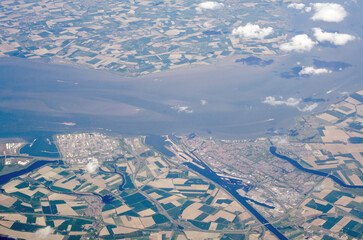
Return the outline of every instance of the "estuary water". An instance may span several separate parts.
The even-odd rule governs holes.
[[[63,132],[106,131],[111,133],[131,135],[188,134],[193,132],[203,136],[233,139],[259,137],[268,134],[285,133],[294,123],[296,117],[305,114],[311,114],[308,110],[321,111],[330,104],[342,98],[345,92],[353,92],[363,89],[363,69],[360,65],[363,61],[363,35],[361,5],[355,1],[349,1],[343,4],[349,14],[342,22],[334,23],[311,20],[312,13],[304,13],[290,9],[286,11],[288,29],[286,41],[298,34],[307,34],[316,42],[312,29],[318,27],[325,31],[352,34],[357,38],[343,46],[335,46],[326,42],[318,43],[310,52],[271,56],[237,56],[222,60],[216,64],[153,74],[134,78],[127,78],[111,72],[93,70],[64,65],[51,64],[44,61],[15,58],[0,58],[0,136],[14,136],[21,135],[33,140],[39,132]],[[308,66],[328,68],[332,73],[313,76],[299,76],[298,71]],[[296,100],[294,106],[281,104],[289,98]],[[274,105],[263,103],[267,98],[276,100]]]
[[[361,56],[356,56],[354,52],[361,48],[360,43],[352,43],[351,47],[337,48],[320,47],[307,54],[290,54],[286,56],[264,57],[257,65],[245,63],[232,58],[216,64],[153,74],[134,78],[127,78],[111,72],[93,70],[66,65],[57,65],[38,60],[30,60],[14,58],[0,58],[0,137],[20,136],[37,137],[36,131],[49,133],[62,132],[104,131],[109,133],[131,135],[189,134],[193,132],[203,136],[210,136],[220,138],[237,139],[263,136],[269,134],[286,133],[293,124],[296,117],[311,112],[303,112],[304,108],[310,106],[315,99],[319,100],[315,112],[323,110],[326,106],[342,98],[345,92],[352,92],[363,88],[363,68],[359,67]],[[315,60],[323,61],[327,66],[337,67],[340,63],[346,68],[329,74],[307,77],[296,76],[286,77],[286,73],[294,74],[292,68],[303,65],[313,65]],[[266,97],[273,97],[277,100],[284,101],[289,98],[297,99],[300,103],[294,106],[264,104]]]

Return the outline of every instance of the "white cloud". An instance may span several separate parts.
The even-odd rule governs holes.
[[[309,112],[315,109],[318,105],[318,103],[312,103],[314,104],[306,105],[306,106],[302,108],[298,108],[299,111],[304,112]]]
[[[201,102],[202,105],[206,105],[208,102],[206,100],[202,99]]]
[[[335,45],[344,45],[350,41],[355,40],[356,37],[352,35],[348,34],[342,34],[335,32],[334,33],[330,32],[325,32],[321,30],[323,29],[317,28],[313,28],[315,38],[320,42],[328,41],[329,42]]]
[[[289,8],[293,8],[298,10],[302,10],[302,12],[311,12],[312,8],[313,7],[305,7],[307,6],[303,3],[292,3],[287,6]]]
[[[176,105],[178,106],[173,106],[172,109],[176,110],[178,112],[182,112],[191,114],[192,112],[193,114],[193,110],[191,109],[187,106],[182,106]]]
[[[299,10],[300,10],[304,9],[305,5],[306,4],[300,3],[292,3],[287,6],[289,8],[293,8]]]
[[[311,39],[310,39],[308,35],[304,34],[299,34],[301,35],[297,35],[292,38],[291,38],[290,42],[284,43],[280,45],[280,49],[283,51],[288,52],[294,51],[299,52],[306,52],[311,50],[317,43]]]
[[[275,136],[271,138],[271,142],[272,141],[274,145],[281,146],[285,146],[289,144],[288,137],[286,136]]]
[[[282,96],[277,99],[277,98],[271,96],[267,96],[264,101],[262,102],[273,106],[284,105],[292,107],[296,107],[300,104],[301,100],[302,99],[293,98],[293,97],[286,99],[288,100],[283,100]]]
[[[323,184],[320,185],[314,187],[314,189],[315,192],[320,192],[325,189],[326,189],[325,185]]]
[[[265,98],[266,99],[262,102],[273,106],[278,106],[285,105],[285,106],[297,108],[299,111],[304,112],[308,112],[314,110],[318,105],[318,103],[314,103],[309,105],[304,105],[302,102],[301,98],[297,98],[291,97],[285,100],[281,97],[281,96],[277,98],[275,97],[269,96]]]
[[[336,22],[340,22],[344,20],[344,19],[347,15],[347,13],[342,5],[334,3],[313,3],[312,6],[314,11],[314,15],[312,16],[312,20],[317,21]]]
[[[47,239],[47,240],[51,239],[51,235],[53,234],[54,230],[54,229],[49,226],[46,227],[41,229],[40,229],[35,232],[35,235],[38,237],[35,239]]]
[[[93,159],[93,161],[89,162],[86,166],[88,172],[92,174],[95,173],[96,173],[97,169],[99,168],[99,164],[97,159]]]
[[[204,10],[214,10],[219,9],[224,7],[224,4],[222,3],[220,3],[212,1],[206,1],[208,2],[203,2],[197,5],[196,9],[198,12],[202,12]]]
[[[233,29],[232,34],[235,35],[239,35],[240,37],[247,38],[255,38],[262,39],[271,34],[274,32],[272,27],[262,28],[258,25],[250,24],[252,23],[248,23],[244,26],[240,26],[237,28]]]
[[[327,73],[331,73],[332,71],[328,69],[324,68],[315,68],[311,66],[309,67],[303,67],[303,68],[299,73],[299,75],[315,75]]]
[[[203,27],[208,28],[212,27],[213,26],[211,22],[207,21],[208,22],[203,23]]]

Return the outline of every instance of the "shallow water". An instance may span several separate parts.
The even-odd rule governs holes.
[[[10,58],[0,59],[0,132],[2,136],[26,135],[34,131],[58,132],[89,131],[105,131],[117,134],[137,135],[177,133],[175,134],[187,134],[193,132],[201,135],[234,139],[263,136],[270,132],[285,133],[294,123],[294,118],[302,114],[296,107],[270,105],[262,103],[267,96],[302,99],[309,98],[327,100],[319,102],[319,107],[314,111],[321,111],[329,104],[342,98],[342,92],[363,89],[363,70],[359,66],[362,57],[355,54],[362,47],[357,42],[340,48],[315,47],[310,54],[293,54],[277,57],[263,57],[265,61],[273,60],[272,64],[265,66],[251,66],[241,63],[236,63],[233,58],[214,65],[190,68],[160,73],[134,78],[128,78],[109,72],[77,68],[72,66],[51,64],[39,61]],[[315,58],[324,61],[337,61],[353,65],[341,71],[319,76],[305,77],[282,78],[280,74],[291,70],[299,61],[303,65],[312,65]],[[65,126],[63,122],[76,122],[76,126]],[[307,103],[302,102],[300,107]],[[329,90],[334,90],[328,95]]]

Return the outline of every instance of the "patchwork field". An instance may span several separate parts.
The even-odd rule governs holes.
[[[81,0],[70,1],[57,1],[43,0],[35,2],[21,0],[16,2],[12,1],[2,1],[2,7],[0,11],[0,27],[3,37],[0,42],[0,56],[11,56],[34,59],[41,58],[50,58],[56,62],[76,64],[96,69],[106,69],[133,76],[198,64],[203,65],[214,63],[219,60],[235,54],[275,54],[281,41],[285,39],[286,35],[282,33],[286,26],[286,22],[281,19],[281,8],[267,0],[254,3],[249,1],[231,2],[227,5],[213,10],[209,9],[199,12],[198,2],[188,1],[161,1],[155,3],[151,1],[122,1],[110,0],[99,5],[85,4]],[[255,22],[263,26],[273,27],[276,31],[265,39],[252,38],[245,42],[240,36],[232,34],[233,30],[246,22]]]
[[[59,154],[65,161],[54,160],[4,181],[1,187],[0,198],[0,235],[17,236],[27,239],[34,238],[43,233],[54,239],[126,239],[275,239],[274,235],[229,193],[232,188],[244,198],[246,202],[271,223],[275,228],[289,239],[302,239],[314,236],[314,239],[361,239],[363,230],[363,198],[361,189],[345,188],[328,178],[305,172],[270,153],[269,148],[273,143],[281,153],[294,159],[305,168],[310,168],[334,175],[348,185],[362,185],[363,141],[363,117],[360,110],[363,104],[363,92],[358,92],[333,105],[326,111],[315,116],[306,116],[289,135],[237,141],[205,139],[192,135],[180,136],[113,137],[98,133],[82,133],[59,135],[55,137]],[[19,149],[25,143],[13,141],[11,145],[0,145],[13,154],[19,154]],[[29,164],[37,161],[38,156],[17,155],[29,159]]]
[[[169,158],[145,145],[145,138],[110,138],[99,135],[76,134],[76,135],[57,136],[57,141],[62,143],[61,154],[70,160],[60,164],[56,162],[43,166],[29,173],[15,178],[2,186],[3,191],[0,195],[0,226],[3,230],[2,234],[17,234],[18,230],[21,237],[28,238],[46,229],[58,239],[64,239],[64,236],[69,236],[73,239],[95,236],[106,239],[115,238],[132,238],[193,239],[200,234],[206,238],[220,239],[226,231],[232,236],[247,237],[253,232],[263,234],[263,229],[247,210],[246,210],[219,186],[191,171],[185,166],[179,164],[179,158]],[[98,144],[106,145],[105,148],[115,149],[110,153],[111,157],[102,157],[95,168],[90,168],[88,163],[76,159],[97,158],[101,151],[87,150],[87,145],[96,145]],[[89,144],[77,144],[79,138],[91,140]],[[118,155],[111,155],[116,151]]]
[[[361,111],[358,110],[363,108],[363,94],[361,90],[344,98],[341,102],[332,105],[324,112],[312,117],[307,117],[297,126],[298,130],[304,128],[310,128],[311,132],[310,136],[298,135],[291,137],[292,141],[296,142],[296,149],[293,150],[294,154],[300,161],[304,167],[310,168],[330,173],[339,178],[347,185],[363,185],[363,176],[362,171],[363,167],[363,116]],[[306,142],[303,146],[297,143]],[[292,154],[291,150],[288,154]]]

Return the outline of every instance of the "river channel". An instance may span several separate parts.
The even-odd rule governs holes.
[[[361,186],[355,185],[357,186],[349,185],[345,184],[342,180],[335,176],[327,173],[325,172],[305,168],[302,166],[296,161],[288,157],[277,153],[277,148],[273,146],[271,147],[270,148],[270,153],[279,158],[287,161],[300,170],[301,170],[308,173],[325,177],[328,177],[338,184],[343,187],[350,188],[359,188],[359,189],[363,188],[363,186]]]

